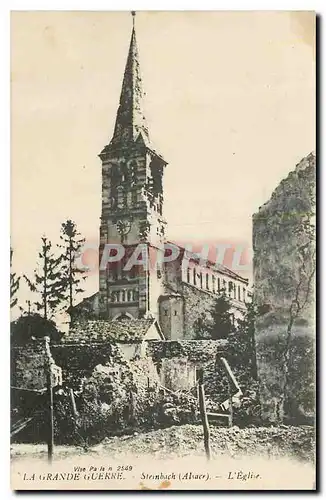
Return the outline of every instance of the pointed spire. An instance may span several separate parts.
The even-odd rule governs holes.
[[[120,98],[120,102],[117,115],[113,137],[111,142],[112,144],[133,142],[137,140],[140,134],[146,145],[149,143],[148,129],[142,108],[142,103],[144,95],[140,70],[138,50],[137,46],[135,28],[135,12],[132,11],[133,26],[127,61],[125,69]]]

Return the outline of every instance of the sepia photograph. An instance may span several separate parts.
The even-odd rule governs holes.
[[[10,34],[11,152],[10,307],[10,445],[12,490],[235,490],[316,490],[316,13],[312,11],[16,11],[11,12]]]

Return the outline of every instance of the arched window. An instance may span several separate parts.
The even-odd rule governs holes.
[[[241,289],[239,284],[238,287],[238,300],[241,301]]]
[[[203,288],[203,275],[201,271],[200,274],[200,288]]]
[[[125,302],[126,300],[126,291],[124,290],[122,290],[121,295],[121,302]]]
[[[135,189],[134,189],[131,194],[132,198],[131,200],[133,205],[137,204],[138,198],[137,194],[137,190]]]
[[[212,290],[214,294],[216,291],[216,279],[214,275],[212,275]]]
[[[190,270],[188,266],[187,269],[187,282],[190,283]]]
[[[193,268],[193,284],[196,286],[197,279],[195,278],[197,278],[196,273],[196,268]]]
[[[243,287],[243,301],[247,300],[246,299],[246,289],[247,288]]]
[[[132,302],[133,300],[133,292],[132,290],[128,290],[127,294],[128,300],[128,302]]]
[[[137,164],[134,159],[130,163],[130,169],[131,179],[133,183],[137,182]]]
[[[132,279],[137,278],[138,270],[138,266],[134,265],[133,264],[129,272],[129,278]]]
[[[220,293],[221,289],[221,281],[219,277],[218,279],[218,293]]]
[[[209,290],[209,275],[210,274],[206,273],[206,289]]]

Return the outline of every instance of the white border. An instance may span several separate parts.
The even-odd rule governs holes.
[[[9,238],[10,230],[9,219],[10,201],[9,197],[10,185],[10,92],[9,84],[10,58],[10,10],[146,10],[313,10],[323,16],[325,9],[325,2],[302,0],[292,1],[288,0],[258,1],[250,1],[244,2],[240,0],[216,1],[203,0],[199,2],[180,0],[153,1],[99,0],[61,0],[51,1],[37,0],[29,1],[17,0],[8,1],[2,0],[0,7],[0,21],[1,79],[1,126],[0,130],[1,152],[1,193],[0,197],[1,205],[1,224],[2,234],[0,247],[2,267],[2,278],[0,282],[2,314],[0,315],[1,349],[1,402],[8,402],[8,405],[1,405],[1,431],[3,435],[1,441],[1,484],[2,494],[8,497],[13,496],[9,485],[9,391],[9,295],[8,291],[9,273],[9,252],[10,242]],[[324,229],[323,224],[325,217],[325,204],[323,198],[326,192],[325,177],[320,175],[320,195],[321,200],[320,211],[321,220],[320,229]],[[323,58],[318,62],[321,66],[320,91],[322,87],[325,51],[324,42],[320,34],[321,47],[318,47]],[[323,366],[325,362],[325,356],[321,358],[319,379],[323,380]],[[319,274],[321,283],[326,283],[324,269],[320,269]],[[325,467],[323,459],[319,478],[325,477]],[[325,296],[322,294],[320,307],[321,311],[325,309]],[[321,114],[324,109],[322,100],[317,104]],[[321,320],[319,329],[321,338],[324,330]],[[319,171],[323,170],[322,159],[319,159]],[[320,347],[324,348],[326,344],[324,341]],[[318,423],[322,424],[320,416]]]

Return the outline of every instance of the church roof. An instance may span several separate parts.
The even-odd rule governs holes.
[[[69,332],[62,340],[65,342],[72,342],[76,341],[81,342],[104,342],[102,341],[112,342],[129,343],[140,342],[144,339],[153,325],[157,332],[159,337],[164,338],[160,328],[157,323],[156,319],[152,318],[145,318],[143,319],[139,319],[101,320],[91,320],[78,323],[71,328]]]
[[[156,157],[158,157],[166,166],[167,162],[164,159],[155,149],[149,137],[148,128],[144,112],[144,105],[143,103],[145,95],[140,68],[139,57],[134,20],[136,15],[133,11],[133,25],[127,60],[123,78],[119,104],[113,136],[109,144],[104,147],[99,156],[103,159],[107,153],[113,150],[124,148],[128,149],[133,146],[144,146]]]
[[[141,138],[147,147],[149,144],[149,139],[148,130],[145,117],[143,111],[143,102],[144,94],[142,80],[140,71],[139,56],[136,38],[135,26],[133,26],[128,55],[123,80],[119,107],[118,109],[112,143],[124,141],[131,142]]]
[[[159,157],[162,158],[153,148],[150,143],[148,128],[143,109],[143,102],[145,94],[140,70],[138,46],[137,45],[135,27],[134,21],[136,13],[132,12],[133,18],[133,25],[127,60],[124,73],[119,103],[113,136],[110,143],[101,152],[100,156],[112,149],[123,146],[127,148],[133,145],[143,145]]]
[[[174,242],[168,241],[167,243],[175,246],[179,248],[182,258],[186,252],[187,257],[189,260],[197,263],[201,263],[202,267],[212,268],[214,270],[231,278],[236,279],[244,283],[248,284],[248,279],[241,276],[225,266],[221,264],[212,261],[208,259],[203,259],[200,253],[193,252],[179,245]]]

